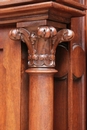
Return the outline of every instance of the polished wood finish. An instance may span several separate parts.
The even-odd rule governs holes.
[[[0,13],[0,24],[13,23],[19,22],[22,21],[27,21],[27,20],[30,21],[30,20],[32,21],[36,20],[49,19],[49,20],[61,22],[66,23],[68,19],[72,19],[70,18],[75,17],[83,16],[85,15],[85,11],[84,13],[85,8],[82,10],[75,8],[70,7],[60,4],[56,2],[51,1],[49,2],[44,2],[33,4],[23,5],[11,7],[5,8],[5,7],[0,9],[1,10]],[[32,18],[31,16],[32,14]],[[58,17],[59,15],[59,19]],[[26,20],[25,19],[26,16]],[[63,22],[62,20],[63,18]],[[69,22],[70,24],[70,21]]]
[[[39,28],[35,31],[38,33],[33,32],[35,33],[30,32],[26,29],[24,28],[14,29],[10,31],[9,36],[12,40],[21,40],[26,43],[26,44],[28,48],[28,66],[31,67],[55,67],[55,57],[56,49],[59,43],[60,44],[62,42],[68,41],[67,42],[72,40],[74,37],[74,32],[68,29],[63,29],[58,32],[57,31],[54,27],[48,26],[40,26],[42,27],[37,27]]]
[[[23,27],[27,27],[28,28],[29,26],[29,30],[34,30],[32,31],[38,30],[36,29],[40,26],[44,26],[42,25],[46,26],[44,25],[52,26],[58,29],[62,29],[63,27],[63,29],[67,28],[66,24],[57,22],[56,21],[46,20],[40,20],[38,21],[37,19],[36,21],[28,22],[30,21],[26,22],[18,22],[17,25],[18,28]]]
[[[61,0],[55,0],[59,3],[61,3],[65,5],[70,6],[74,8],[76,8],[82,10],[87,9],[87,7],[86,7],[78,2],[79,1],[75,1],[71,0],[72,1],[68,0],[63,0],[59,1]]]
[[[74,32],[68,29],[63,29],[58,32],[57,31],[54,27],[48,26],[42,26],[37,28],[39,29],[35,31],[38,32],[35,34],[24,28],[14,29],[10,31],[9,35],[12,40],[21,40],[26,43],[28,50],[28,63],[29,69],[25,72],[29,73],[29,129],[34,129],[38,130],[47,128],[46,129],[48,130],[53,129],[53,100],[54,94],[53,89],[54,91],[53,82],[53,74],[58,71],[49,68],[55,67],[55,55],[56,49],[59,43],[66,41],[71,41],[74,37]],[[48,83],[49,81],[49,85]]]
[[[2,0],[4,1],[0,1],[0,7],[6,7],[13,6],[17,5],[15,6],[20,5],[23,4],[21,5],[25,4],[36,3],[41,2],[45,2],[50,0]]]
[[[53,85],[54,84],[53,81],[53,77],[54,73],[58,72],[54,69],[45,69],[35,68],[33,69],[29,69],[28,68],[27,73],[29,73],[29,82],[30,80],[29,85],[29,129],[34,129],[38,130],[42,129],[42,130],[46,129],[49,130],[53,130],[53,95],[54,91],[52,90],[54,90]],[[49,85],[48,83],[49,81]]]
[[[4,26],[0,28],[0,44],[3,44],[0,47],[0,79],[0,115],[1,119],[0,128],[2,130],[8,129],[7,130],[13,129],[11,130],[20,129],[20,92],[21,84],[20,86],[21,80],[21,76],[20,78],[21,72],[21,67],[20,69],[21,63],[21,58],[20,60],[21,52],[21,48],[19,42],[15,42],[17,43],[18,43],[16,47],[14,41],[10,40],[8,35],[11,28],[12,30],[15,26],[14,25],[6,28]],[[3,38],[2,36],[3,34]],[[7,44],[8,43],[10,44]]]
[[[74,25],[70,27],[74,30],[75,33],[79,33],[79,38],[77,34],[74,40],[71,42],[76,43],[80,46],[76,46],[80,48],[78,48],[78,54],[79,52],[83,53],[80,55],[84,58],[82,60],[83,64],[83,67],[81,63],[82,69],[83,70],[84,69],[83,75],[79,78],[79,77],[76,78],[78,79],[73,81],[73,87],[72,85],[73,94],[72,101],[74,108],[73,106],[72,111],[76,111],[75,112],[73,116],[72,115],[73,123],[72,127],[77,129],[81,129],[80,128],[84,130],[86,126],[85,119],[86,121],[86,113],[85,115],[86,109],[86,101],[85,103],[86,97],[86,87],[85,80],[86,72],[85,68],[86,70],[85,65],[87,65],[83,63],[87,63],[85,61],[86,55],[84,55],[85,51],[85,25],[84,27],[85,23],[85,18],[74,18],[76,19],[72,19],[72,25]],[[77,103],[73,101],[76,97],[78,101]],[[78,74],[80,74],[80,69],[78,69]],[[78,26],[75,21],[79,22]],[[73,119],[78,119],[76,118],[80,119],[78,121]],[[82,113],[78,114],[78,112],[81,112],[82,110]],[[77,28],[75,27],[76,25],[77,27]],[[81,28],[81,30],[78,29]],[[79,87],[79,89],[76,88]],[[76,96],[77,94],[78,96],[78,97]],[[81,46],[81,51],[80,49]],[[81,103],[82,101],[82,105]],[[81,123],[82,121],[82,125]]]
[[[29,121],[29,97],[28,99],[29,95],[29,78],[27,73],[25,72],[28,67],[28,63],[27,65],[28,59],[27,60],[28,54],[27,53],[28,51],[26,45],[23,43],[21,43],[21,58],[20,56],[21,60],[21,87],[20,92],[21,90],[20,97],[20,105],[21,103],[20,109],[20,113],[21,117],[20,122],[20,129],[23,130],[25,129],[28,130],[29,124],[28,125]]]
[[[81,76],[84,74],[85,64],[85,53],[83,49],[78,45],[73,45],[72,58],[73,60],[72,65],[73,69],[72,67],[73,75],[74,76],[77,78],[83,77]],[[80,58],[79,56],[80,54]],[[81,63],[81,61],[82,61],[82,62]]]
[[[85,23],[85,18],[81,16],[85,16],[85,11],[87,8],[85,5],[85,0],[56,0],[52,1],[46,0],[15,0],[9,1],[5,0],[2,2],[0,2],[0,85],[0,115],[1,119],[0,124],[0,130],[30,130],[28,129],[35,130],[33,129],[39,130],[43,129],[52,130],[86,130],[86,93],[86,67],[85,60],[86,56],[85,45],[85,32],[86,28]],[[73,30],[74,34],[74,38],[72,41],[73,35],[70,35]],[[10,36],[14,41],[9,38],[9,33],[11,30]],[[30,62],[35,64],[31,65],[28,65]],[[50,64],[52,60],[54,64]],[[75,18],[79,16],[81,18]],[[56,64],[55,69],[53,68]],[[68,40],[66,39],[68,35]]]

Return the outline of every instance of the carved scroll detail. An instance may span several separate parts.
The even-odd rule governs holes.
[[[36,33],[34,32],[29,32],[27,29],[23,28],[15,29],[10,31],[9,35],[11,39],[16,40],[21,40],[26,43],[26,44],[28,48],[28,63],[29,67],[54,67],[55,65],[55,55],[56,49],[59,43],[67,41],[71,41],[73,39],[74,35],[73,31],[72,31],[68,29],[63,29],[58,32],[57,31],[54,27],[42,26],[38,28]]]

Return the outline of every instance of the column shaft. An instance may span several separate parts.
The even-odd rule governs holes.
[[[28,70],[29,76],[29,130],[53,130],[53,92],[54,88],[53,81],[53,74],[57,71],[55,70],[48,69],[50,70],[46,72],[45,73],[44,69],[41,71],[36,71],[34,72],[33,70],[33,74],[30,70]],[[39,70],[38,68],[37,70]]]

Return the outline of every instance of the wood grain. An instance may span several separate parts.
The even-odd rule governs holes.
[[[66,5],[62,5],[58,3],[50,1],[51,2],[45,2],[33,4],[24,5],[12,7],[5,8],[1,8],[0,11],[1,9],[0,15],[0,19],[2,22],[2,24],[5,20],[6,22],[6,19],[10,21],[12,19],[14,19],[14,23],[16,19],[18,16],[21,16],[25,18],[24,16],[31,15],[38,14],[38,10],[40,15],[40,11],[49,10],[54,9],[52,10],[60,11],[66,13],[68,13],[70,15],[70,19],[71,17],[75,17],[84,16],[85,14],[85,12],[75,8],[64,6]],[[32,13],[33,10],[33,14]]]
[[[85,120],[86,120],[85,112],[87,111],[85,111],[86,107],[86,101],[85,103],[86,97],[85,93],[86,91],[85,77],[86,79],[85,75],[86,77],[85,72],[86,72],[85,69],[86,69],[85,66],[85,62],[84,58],[86,57],[84,57],[81,62],[83,62],[84,66],[84,71],[83,76],[79,79],[78,77],[77,81],[73,81],[73,85],[72,88],[73,94],[72,94],[73,96],[72,101],[71,101],[73,105],[72,112],[74,112],[74,114],[76,117],[75,119],[75,117],[72,116],[72,119],[74,123],[73,122],[72,128],[77,129],[75,130],[80,129],[85,130],[86,128]],[[75,38],[72,42],[71,44],[77,43],[77,44],[81,46],[81,47],[85,52],[85,39],[84,35],[85,37],[85,31],[84,33],[85,25],[84,27],[85,23],[84,18],[74,18],[76,19],[72,19],[72,22],[71,27],[74,31],[76,33],[76,37]],[[73,100],[76,95],[76,98],[78,94],[79,97],[81,96],[81,99],[79,99],[77,98],[77,101],[74,100],[73,102]],[[77,119],[77,123],[74,122],[76,118]],[[77,103],[78,105],[78,106],[76,110]],[[78,22],[78,24],[75,23]],[[81,57],[83,55],[82,53]],[[74,89],[75,87],[76,89],[76,90]],[[75,94],[76,91],[77,94]],[[80,112],[79,113],[79,114],[76,113]],[[80,93],[81,95],[79,95]],[[80,122],[80,126],[79,124]]]
[[[25,71],[28,67],[28,63],[27,65],[28,61],[28,53],[27,55],[28,50],[25,44],[23,42],[21,45],[21,87],[20,102],[20,114],[21,118],[20,121],[21,125],[20,123],[20,129],[23,130],[28,130],[28,127],[29,123],[28,125],[29,121],[29,97],[28,99],[29,95],[29,77],[27,73]]]
[[[0,120],[1,118],[0,125],[0,130],[28,130],[29,128],[32,130],[75,130],[86,130],[86,99],[86,72],[85,55],[86,57],[85,50],[85,31],[86,29],[85,24],[85,18],[71,18],[74,17],[85,16],[85,10],[87,7],[83,5],[85,0],[59,0],[53,1],[43,0],[44,2],[37,0],[24,0],[26,1],[20,0],[13,0],[9,2],[11,3],[5,1],[0,3]],[[32,31],[33,25],[37,26],[40,24],[48,24],[57,27],[58,31],[62,28],[71,28],[75,32],[75,36],[74,40],[70,43],[63,43],[63,48],[58,50],[58,52],[56,55],[56,63],[59,62],[55,69],[59,70],[59,74],[53,79],[53,69],[49,70],[48,68],[42,72],[39,68],[38,70],[32,69],[28,70],[30,74],[29,78],[25,71],[28,68],[27,63],[28,54],[27,53],[28,49],[22,42],[22,49],[21,46],[21,42],[17,41],[13,41],[9,38],[8,34],[10,30],[20,26],[19,25],[23,26],[23,27],[27,26],[31,26]],[[73,45],[74,43],[78,45],[84,52],[84,57],[82,53],[78,53],[79,49],[78,48],[73,55]],[[83,63],[80,64],[80,59],[76,57],[79,54]],[[81,69],[81,67],[84,63],[84,68]],[[73,73],[77,78],[73,78]],[[54,89],[53,86],[53,82],[54,80]],[[53,99],[53,93],[54,95],[54,102]],[[54,111],[53,108],[53,102],[54,104]],[[74,62],[72,61],[74,56]],[[79,65],[80,69],[77,69]],[[54,112],[54,117],[52,116]]]
[[[6,129],[6,88],[5,84],[6,80],[6,71],[3,65],[3,50],[0,50],[0,115],[1,119],[0,124],[0,129],[2,130]]]
[[[85,65],[85,53],[82,48],[78,45],[73,45],[72,59],[73,75],[77,78],[83,77],[81,76],[84,75]]]
[[[68,128],[68,116],[67,118],[68,114],[68,101],[67,103],[68,99],[68,89],[67,85],[68,87],[67,80],[67,79],[62,80],[57,78],[55,78],[54,82],[55,80],[54,95],[54,130],[59,130],[57,129],[62,130],[67,130]]]
[[[20,58],[20,44],[15,45],[15,41],[14,43],[11,39],[10,41],[8,34],[11,27],[7,28],[7,29],[3,27],[1,29],[0,27],[1,34],[0,32],[1,37],[3,35],[1,38],[2,44],[4,43],[3,53],[2,64],[0,67],[2,66],[2,69],[0,69],[0,73],[1,72],[3,80],[2,81],[0,77],[0,82],[2,85],[0,87],[1,87],[0,100],[0,104],[1,108],[0,111],[0,116],[2,111],[2,113],[3,113],[1,117],[2,117],[2,121],[0,123],[0,129],[2,130],[6,129],[7,130],[11,130],[9,129],[16,130],[14,129],[20,130],[20,85],[21,87],[20,80],[20,69],[21,65]]]
[[[30,80],[29,85],[29,129],[44,130],[44,129],[49,130],[53,130],[53,99],[54,95],[53,90],[54,90],[53,86],[54,88],[53,81],[53,74],[58,71],[55,71],[57,70],[46,68],[47,69],[43,68],[30,68],[32,69],[28,69],[27,72],[29,75],[29,82]],[[48,83],[49,81],[49,85]]]
[[[64,78],[64,75],[66,77],[68,73],[69,59],[69,52],[65,46],[64,45],[60,45],[57,47],[56,58],[56,67],[55,67],[58,71],[59,72],[55,74],[55,77],[60,78]]]

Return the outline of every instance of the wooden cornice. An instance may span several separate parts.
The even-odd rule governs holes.
[[[13,14],[18,12],[23,13],[23,11],[28,11],[37,10],[41,9],[39,10],[49,9],[53,8],[54,10],[61,11],[65,11],[64,14],[66,12],[71,14],[73,17],[77,16],[81,16],[85,15],[85,12],[82,11],[74,8],[68,7],[64,5],[54,2],[50,1],[51,2],[45,2],[41,3],[31,4],[19,6],[17,6],[13,7],[15,8],[11,7],[0,9],[0,16],[3,17],[5,17],[3,15],[9,14]],[[33,15],[33,12],[32,13]]]
[[[8,7],[13,6],[11,7],[19,5],[24,5],[34,3],[45,2],[50,1],[52,0],[9,0],[11,1],[8,0],[7,2],[7,0],[3,2],[1,0],[0,2],[0,6],[1,8]]]
[[[29,17],[33,17],[33,18],[38,16],[45,17],[40,19],[49,19],[49,16],[53,15],[54,17],[56,14],[57,18],[59,16],[70,19],[70,18],[75,17],[80,17],[85,15],[85,7],[82,11],[80,8],[76,8],[67,6],[68,5],[63,5],[62,3],[52,2],[54,1],[50,1],[48,2],[44,2],[33,4],[22,5],[18,6],[10,7],[1,8],[0,11],[0,24],[5,23],[15,23],[21,21],[27,21],[25,20]],[[79,6],[78,7],[81,5],[79,3]],[[81,8],[83,7],[82,5]],[[35,18],[34,20],[36,20]]]
[[[52,1],[56,1],[55,2],[63,4],[68,6],[71,7],[83,10],[86,9],[87,9],[87,7],[84,5],[80,3],[75,1],[65,0],[14,0],[16,1],[12,0],[10,1],[8,1],[0,2],[0,8],[8,7],[13,6],[11,7],[18,5],[24,5],[32,3],[46,2]]]
[[[77,8],[75,9],[83,10],[87,9],[87,6],[84,5],[76,1],[71,1],[73,0],[69,1],[71,0],[62,0],[64,1],[60,0],[57,0],[55,1],[64,5],[66,5],[70,7]]]

